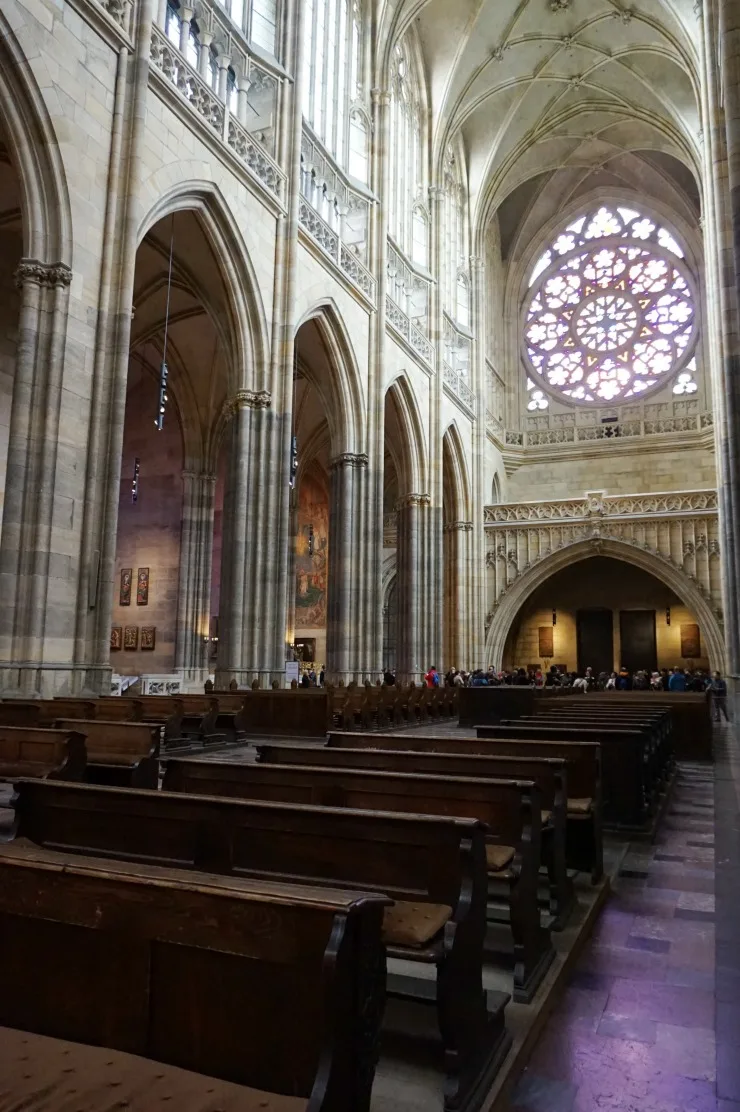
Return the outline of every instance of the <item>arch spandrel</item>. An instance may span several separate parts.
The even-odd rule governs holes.
[[[486,661],[498,669],[502,667],[507,638],[520,611],[534,592],[556,573],[573,564],[597,555],[612,557],[644,570],[669,587],[696,616],[706,643],[711,669],[724,670],[725,646],[720,618],[704,594],[685,572],[658,555],[626,542],[600,537],[594,537],[568,545],[537,562],[514,581],[502,595],[493,613],[486,637]]]

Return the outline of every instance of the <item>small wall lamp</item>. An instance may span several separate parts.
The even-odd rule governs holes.
[[[671,607],[666,607],[665,615],[666,625],[669,626],[671,625]]]

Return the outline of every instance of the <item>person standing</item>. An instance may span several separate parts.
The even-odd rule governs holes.
[[[714,671],[708,690],[711,692],[712,698],[713,721],[717,722],[721,722],[721,715],[724,715],[725,721],[729,721],[726,707],[727,701],[727,685],[725,680],[721,676],[720,671]]]
[[[674,668],[672,673],[669,679],[668,690],[672,692],[685,692],[686,688],[686,678],[682,669]]]
[[[439,687],[439,677],[436,666],[432,665],[427,673],[425,677],[426,686],[429,688]]]

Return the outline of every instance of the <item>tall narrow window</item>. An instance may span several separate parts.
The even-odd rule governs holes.
[[[366,125],[357,121],[352,105],[359,95],[361,27],[361,14],[359,0],[305,0],[306,43],[302,78],[303,114],[317,135],[342,167],[348,168],[350,162],[361,169],[367,158],[367,144]],[[365,178],[367,173],[366,165],[363,173],[354,176]]]
[[[413,209],[412,224],[412,260],[418,265],[428,269],[429,263],[429,222],[426,212],[418,205]]]
[[[389,232],[404,252],[410,256],[413,252],[413,243],[416,230],[414,226],[414,207],[424,196],[426,184],[424,150],[425,128],[422,76],[410,47],[408,34],[394,49],[391,70],[390,140],[391,184],[389,202]]]
[[[470,322],[470,286],[467,256],[468,227],[467,214],[467,187],[464,173],[463,152],[459,145],[448,149],[444,169],[444,238],[442,287],[444,307],[459,324],[468,329]]]
[[[250,37],[253,44],[271,54],[275,54],[275,45],[277,26],[277,0],[252,0],[251,33]]]
[[[367,124],[363,115],[359,110],[354,110],[350,117],[348,173],[363,183],[367,183],[368,177],[368,133]]]

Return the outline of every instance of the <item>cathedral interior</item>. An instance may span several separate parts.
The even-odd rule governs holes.
[[[0,939],[9,939],[2,979],[9,999],[55,998],[47,1013],[0,1003],[0,1107],[4,1112],[151,1111],[173,1097],[179,1112],[301,1112],[740,1112],[739,766],[733,721],[740,712],[740,0],[122,0],[3,0],[0,4],[0,816],[8,819],[0,843]],[[400,865],[348,878],[344,861],[320,873],[319,827],[285,826],[283,842],[242,867],[254,890],[184,884],[178,823],[209,832],[191,865],[210,878],[226,835],[259,815],[195,813],[202,794],[389,813],[391,789],[362,765],[329,785],[238,787],[295,738],[337,746],[352,731],[398,740],[401,726],[431,750],[412,766],[420,782],[450,773],[449,795],[427,812],[468,822],[464,869],[488,861],[488,908],[509,898],[514,968],[478,964],[478,982],[454,945],[456,901],[405,879],[423,835],[388,824],[374,837]],[[86,974],[74,962],[94,936],[135,923],[135,880],[164,902],[147,961],[148,1028],[121,999],[144,957],[95,949]],[[450,914],[422,964],[368,939],[405,891]],[[573,802],[588,801],[603,869],[580,858],[582,826],[544,775],[547,758],[578,778],[589,760],[575,749],[596,741],[598,776]],[[467,760],[522,760],[487,776],[536,786],[517,811],[497,788],[483,816],[453,783],[487,774]],[[331,902],[337,975],[365,1005],[354,1018],[308,960]],[[543,836],[533,887],[550,886],[550,926],[518,925],[529,841]],[[293,996],[295,1016],[246,1010],[240,1039],[265,1025],[238,1069],[228,1055],[245,995]],[[420,980],[440,1013],[444,1064],[437,1058],[403,1011]],[[87,1080],[67,1105],[53,1047],[65,1040],[90,1052]],[[87,855],[66,892],[43,886],[77,836]],[[150,794],[184,793],[161,856]],[[165,884],[178,885],[193,961],[176,955]],[[425,837],[429,874],[453,857],[451,821]],[[299,1032],[334,1025],[337,1040],[320,1071]],[[107,804],[62,781],[78,780],[106,792],[127,836],[98,832]],[[588,673],[590,715],[549,690]],[[198,934],[197,923],[220,923],[219,900],[250,937]],[[371,838],[340,816],[321,846]],[[606,679],[625,672],[658,691],[610,693]],[[278,977],[263,941],[271,930],[292,957]],[[377,968],[392,965],[382,1037]],[[39,1067],[25,1075],[22,1032],[38,1040]],[[389,741],[385,776],[413,769]],[[539,751],[503,752],[530,725]],[[303,870],[277,867],[290,834]],[[620,730],[626,753],[640,732],[640,759],[613,758]],[[108,1066],[121,1073],[122,1104],[110,1103]],[[103,858],[126,861],[98,892]],[[42,775],[33,744],[59,747]],[[73,775],[73,753],[87,723],[87,755]],[[33,794],[40,779],[58,782],[59,799]],[[516,846],[495,877],[490,850]],[[100,932],[91,909],[121,907]],[[529,810],[536,833],[521,833],[512,815]],[[274,872],[288,894],[258,889]],[[181,1017],[201,1008],[205,1034]],[[207,1006],[196,990],[219,984]]]

